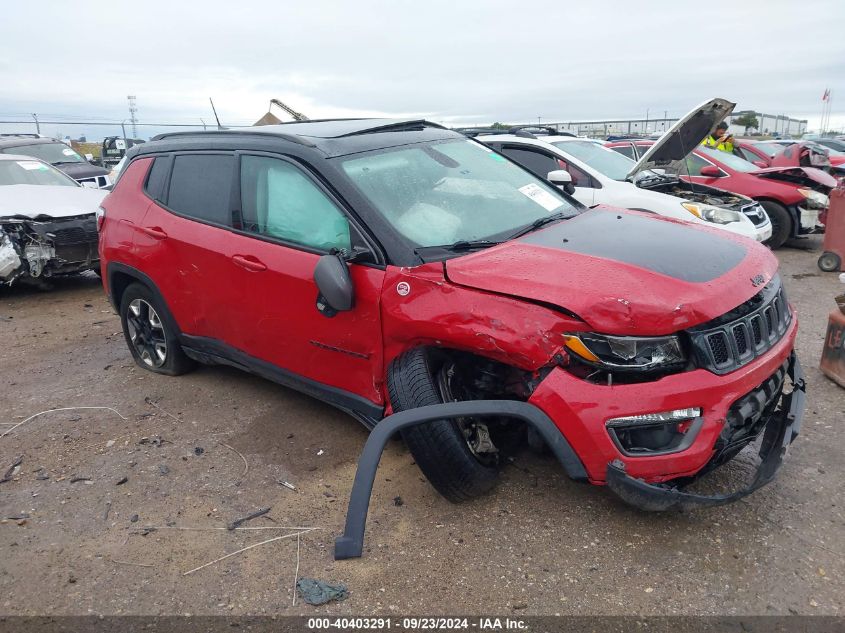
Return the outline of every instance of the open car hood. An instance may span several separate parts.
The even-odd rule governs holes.
[[[32,185],[0,185],[0,218],[14,216],[34,219],[44,215],[53,218],[70,217],[95,213],[101,201],[108,193],[107,191],[73,186]]]
[[[670,127],[645,153],[628,174],[628,179],[632,179],[636,174],[649,169],[662,169],[677,175],[682,169],[685,158],[710,134],[715,130],[717,124],[723,121],[733,110],[736,104],[721,98],[714,98],[696,107]]]
[[[451,283],[516,297],[572,313],[587,323],[591,330],[607,334],[653,336],[671,334],[719,317],[756,295],[777,273],[778,262],[767,248],[727,232],[648,214],[597,206],[576,217],[494,247],[445,261],[446,275]]]

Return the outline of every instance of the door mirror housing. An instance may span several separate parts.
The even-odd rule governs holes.
[[[559,169],[548,172],[547,179],[553,184],[563,189],[566,193],[571,195],[574,194],[575,190],[571,175],[567,170]]]
[[[318,260],[314,273],[314,279],[319,292],[316,305],[318,311],[325,316],[332,317],[338,312],[351,310],[354,306],[354,288],[346,261],[338,255],[324,255]]]
[[[719,168],[713,165],[706,165],[700,169],[700,175],[704,177],[715,178],[722,177],[723,174]]]
[[[761,160],[756,160],[752,161],[754,165],[760,168],[767,168],[768,166],[765,161]]]

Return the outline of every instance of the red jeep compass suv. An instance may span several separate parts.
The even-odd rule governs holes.
[[[467,499],[490,489],[501,460],[520,432],[533,444],[548,444],[572,478],[607,485],[629,503],[649,509],[728,502],[771,480],[799,427],[803,408],[803,381],[793,348],[798,323],[785,297],[775,258],[766,248],[741,237],[643,213],[599,207],[587,210],[554,186],[479,143],[427,121],[339,120],[287,124],[246,130],[166,134],[130,150],[124,173],[100,210],[100,252],[104,286],[121,319],[130,352],[141,367],[171,376],[186,372],[197,362],[233,365],[325,400],[373,428],[394,413],[441,403],[443,418],[403,427],[402,434],[420,468],[438,491],[451,500]],[[715,496],[696,495],[683,487],[756,441],[762,461],[752,483],[742,490]],[[531,424],[513,421],[513,402],[536,413]]]

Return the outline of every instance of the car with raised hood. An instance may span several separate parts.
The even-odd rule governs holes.
[[[782,246],[787,240],[820,231],[823,224],[822,220],[829,204],[829,193],[837,184],[836,178],[818,168],[792,164],[762,168],[734,154],[719,151],[698,145],[690,152],[679,152],[673,157],[660,157],[655,163],[665,161],[665,168],[680,174],[681,178],[695,186],[715,186],[755,199],[765,209],[772,223],[772,236],[768,243],[773,249]],[[653,147],[651,141],[610,142],[607,146],[616,151],[634,151],[644,160],[653,160],[648,156]]]
[[[667,170],[652,170],[646,161],[635,161],[611,150],[594,140],[560,136],[551,128],[544,136],[522,130],[514,130],[506,134],[478,134],[476,138],[507,156],[542,178],[558,178],[557,170],[567,171],[574,187],[573,196],[587,206],[604,204],[654,213],[699,224],[712,226],[759,241],[769,240],[772,232],[771,224],[763,208],[750,198],[713,187],[691,185]],[[656,141],[657,147],[674,146],[688,136],[709,133],[733,105],[721,99],[714,99],[696,108],[678,122]]]
[[[106,192],[83,187],[65,174],[46,163],[28,156],[0,154],[0,284],[11,284],[15,282],[40,282],[47,278],[92,270],[99,271],[96,212]]]
[[[315,396],[354,416],[381,436],[391,420],[404,420],[401,432],[417,464],[440,494],[455,502],[490,491],[502,466],[526,435],[530,446],[548,446],[572,479],[608,486],[629,503],[648,509],[727,503],[771,481],[801,424],[804,382],[793,349],[798,324],[770,250],[731,232],[640,212],[584,205],[489,147],[436,124],[419,120],[333,120],[284,124],[251,129],[166,134],[130,150],[120,179],[101,205],[100,252],[104,288],[120,316],[128,349],[138,366],[158,374],[181,375],[198,363],[231,365]],[[684,487],[753,444],[763,460],[752,480],[720,496],[697,495]],[[366,450],[361,459],[374,469],[379,455]],[[527,423],[514,419],[515,408],[532,411]],[[426,418],[427,405],[440,405],[436,419]]]
[[[88,158],[82,156],[66,143],[56,139],[43,137],[39,135],[19,134],[18,135],[0,135],[0,154],[23,155],[33,157],[48,163],[65,173],[83,186],[93,188],[107,188],[111,183],[108,169],[91,164]]]

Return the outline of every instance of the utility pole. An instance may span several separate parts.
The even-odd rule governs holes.
[[[40,136],[40,126],[37,115],[36,113],[33,113],[32,116],[35,122],[37,132]]]
[[[206,124],[202,118],[200,118],[200,120],[203,126],[203,130],[206,131],[207,129]]]
[[[136,96],[130,94],[127,98],[129,106],[130,120],[129,118],[132,128],[132,132],[133,138],[138,138],[137,125],[137,119],[136,115],[137,111],[136,100]]]
[[[647,108],[645,121],[644,132],[646,134],[648,134],[648,130],[649,116],[650,110],[651,109]]]
[[[542,116],[538,115],[538,129],[541,125],[541,117]]]
[[[124,119],[121,123],[122,133],[122,135],[125,143],[127,137],[126,136],[125,123],[126,121]]]

